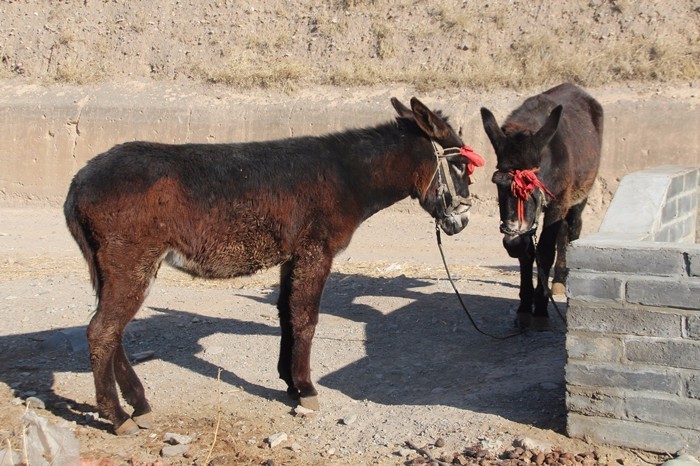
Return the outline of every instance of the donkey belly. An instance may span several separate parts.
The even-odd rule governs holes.
[[[167,251],[164,261],[168,264],[191,275],[206,278],[230,278],[250,275],[260,270],[278,265],[288,259],[288,255],[283,253],[277,243],[270,238],[258,238],[254,241],[246,242],[211,242],[211,239],[193,250],[186,251],[174,248]]]

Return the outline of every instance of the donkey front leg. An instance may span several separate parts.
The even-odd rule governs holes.
[[[280,377],[288,382],[288,392],[293,396],[299,396],[300,404],[308,409],[319,410],[317,392],[311,380],[310,371],[310,360],[312,341],[318,319],[320,302],[324,286],[331,269],[332,256],[321,253],[323,247],[317,247],[318,253],[311,253],[307,250],[295,258],[287,272],[288,278],[281,287],[279,306],[282,329],[281,351],[278,366]],[[286,307],[283,301],[284,296],[288,297]],[[289,385],[290,380],[293,385]]]
[[[515,325],[521,329],[527,328],[531,325],[532,317],[532,310],[534,290],[533,281],[534,244],[530,238],[529,243],[526,248],[524,253],[519,257],[520,271],[520,286],[519,295],[520,301],[516,317]]]
[[[555,247],[562,221],[557,221],[543,228],[540,240],[536,248],[537,276],[538,280],[535,292],[533,322],[533,326],[540,329],[546,329],[549,327],[548,316],[548,304],[551,293],[548,284],[550,271],[554,261],[555,251]]]
[[[280,288],[277,306],[279,313],[281,332],[280,351],[277,369],[280,378],[286,382],[288,395],[295,399],[299,399],[299,392],[294,383],[292,376],[292,350],[294,345],[294,341],[291,322],[289,299],[291,294],[293,265],[291,261],[282,264],[280,271]]]

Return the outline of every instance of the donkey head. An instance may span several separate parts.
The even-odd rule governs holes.
[[[492,113],[486,108],[480,109],[484,128],[491,142],[497,157],[497,170],[494,174],[492,180],[497,186],[501,224],[500,229],[504,235],[503,244],[511,257],[521,257],[531,249],[532,237],[536,230],[539,218],[546,195],[553,197],[536,175],[541,165],[542,154],[556,132],[564,108],[560,105],[553,109],[542,126],[535,129],[509,122],[501,129]]]
[[[483,166],[483,159],[464,144],[460,137],[442,116],[433,112],[414,97],[411,101],[410,109],[394,98],[390,99],[399,117],[414,121],[418,127],[429,139],[435,158],[434,172],[427,186],[421,187],[422,193],[419,198],[421,206],[435,218],[443,231],[450,236],[466,228],[469,220],[471,204],[469,189],[469,176],[473,171],[475,166]]]

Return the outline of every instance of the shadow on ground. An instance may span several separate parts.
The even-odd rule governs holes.
[[[364,325],[364,356],[350,364],[326,374],[315,380],[320,391],[326,386],[353,398],[386,405],[440,405],[497,415],[516,422],[562,432],[565,424],[564,383],[565,356],[563,324],[552,318],[553,331],[519,335],[505,340],[496,340],[477,333],[466,318],[455,296],[445,282],[405,277],[382,278],[334,273],[328,281],[321,312]],[[84,334],[84,326],[62,330],[65,342],[56,341],[57,330],[0,337],[0,380],[21,392],[31,387],[49,401],[48,406],[55,414],[68,420],[83,421],[85,413],[95,411],[95,406],[79,404],[54,390],[54,372],[89,372],[88,358],[79,336]],[[177,331],[177,326],[198,319],[198,314],[163,308],[152,308],[157,314],[131,323],[124,339],[128,352],[133,355],[147,348],[159,348],[155,357],[206,376],[217,373],[218,367],[198,356],[201,340],[213,334],[249,335],[279,335],[276,325],[235,319],[207,317],[204,324],[186,326],[186,331]],[[511,299],[473,293],[462,296],[477,323],[489,332],[505,336],[513,332],[511,310],[517,303]],[[234,371],[222,370],[221,382],[242,388],[248,393],[293,404],[286,396],[283,382],[271,387],[262,386],[238,376]],[[262,297],[248,297],[262,304],[274,305],[276,292]],[[316,343],[330,331],[342,334],[343,329],[327,329],[319,326]],[[399,306],[391,311],[381,304],[389,298]],[[314,364],[323,356],[314,351]],[[236,367],[234,354],[230,367]],[[94,427],[107,427],[95,421]]]

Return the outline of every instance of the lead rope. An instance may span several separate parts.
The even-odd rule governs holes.
[[[500,340],[504,340],[526,333],[523,331],[503,336],[498,336],[487,333],[479,328],[463,300],[453,281],[442,247],[441,235],[439,226],[436,219],[435,229],[438,247],[447,276],[452,287],[460,303],[468,318],[477,332],[494,339]]]

